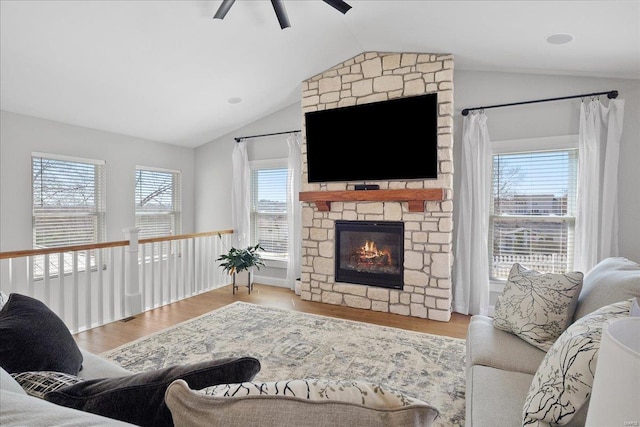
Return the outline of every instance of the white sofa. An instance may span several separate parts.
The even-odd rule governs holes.
[[[485,316],[475,315],[471,319],[468,329],[467,339],[466,370],[467,383],[466,392],[466,427],[514,427],[523,425],[523,407],[534,376],[546,353],[515,335],[493,327],[493,318]],[[573,322],[604,306],[636,297],[640,294],[640,265],[625,258],[616,257],[603,260],[584,276],[583,284],[574,316]],[[580,426],[585,425],[588,403],[574,416],[568,426]]]

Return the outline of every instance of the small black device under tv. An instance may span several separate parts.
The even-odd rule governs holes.
[[[437,158],[437,121],[438,115],[437,92],[423,95],[406,97],[383,101],[309,112],[305,113],[305,124],[307,151],[308,181],[313,183],[347,181],[372,181],[430,179],[437,178],[438,163]]]

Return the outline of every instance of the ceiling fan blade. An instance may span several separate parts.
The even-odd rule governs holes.
[[[283,29],[290,27],[290,24],[285,7],[282,0],[271,0],[271,2],[279,22],[282,30]]]
[[[235,0],[223,0],[222,4],[219,7],[216,13],[213,18],[216,19],[223,19],[226,15],[233,4],[234,4]]]
[[[351,6],[344,1],[342,0],[323,0],[323,1],[342,13],[345,14],[351,9]]]

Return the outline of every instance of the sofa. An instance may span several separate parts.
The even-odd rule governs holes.
[[[165,393],[171,383],[179,380],[197,390],[220,384],[251,381],[262,367],[256,358],[239,356],[173,366],[137,373],[133,373],[114,363],[78,347],[69,330],[58,316],[39,300],[23,295],[13,293],[8,296],[0,292],[0,426],[139,426],[170,427],[174,425],[171,412],[165,403]]]
[[[640,294],[640,265],[623,257],[611,257],[600,262],[583,277],[578,286],[572,286],[578,294],[569,298],[575,302],[567,304],[567,309],[572,315],[568,316],[569,321],[558,330],[560,336],[554,341],[549,342],[550,348],[546,350],[515,333],[496,327],[496,316],[491,317],[480,315],[473,315],[468,326],[466,360],[466,427],[504,427],[529,425],[544,426],[557,424],[548,420],[527,419],[531,414],[532,401],[542,382],[541,377],[553,371],[550,366],[561,351],[563,345],[578,336],[584,338],[587,329],[591,335],[587,337],[591,343],[598,342],[602,323],[617,316],[634,315],[638,311],[637,298]],[[547,417],[555,411],[562,425],[583,426],[587,419],[589,387],[579,397],[575,397],[571,411],[562,412],[563,408],[545,408]],[[596,361],[597,349],[592,347],[589,363]],[[584,328],[587,321],[592,327],[595,322],[596,327]],[[505,296],[504,292],[496,304],[496,313],[501,298]]]

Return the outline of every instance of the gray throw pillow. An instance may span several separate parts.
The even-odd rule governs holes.
[[[425,427],[432,426],[439,413],[437,409],[426,402],[408,396],[398,391],[375,384],[354,380],[305,379],[260,383],[227,384],[198,391],[193,390],[183,381],[177,380],[167,388],[166,399],[177,427],[202,427],[256,426],[267,427],[294,426],[315,427],[338,426],[381,426]]]
[[[218,384],[251,381],[260,370],[260,361],[251,357],[237,357],[170,367],[131,375],[123,377],[88,380],[45,394],[45,400],[64,406],[143,426],[170,427],[174,426],[171,414],[164,401],[165,391],[172,382],[178,379],[186,381],[191,387],[199,389]]]
[[[583,282],[583,288],[580,294],[577,307],[574,316],[574,322],[586,315],[604,306],[634,297],[640,296],[640,264],[623,257],[610,257],[601,261],[589,271],[585,275]]]
[[[83,360],[82,354],[68,328],[60,318],[43,303],[36,299],[13,292],[0,312],[0,366],[9,373],[14,373],[30,371],[54,371],[73,375],[77,375],[81,368]]]

